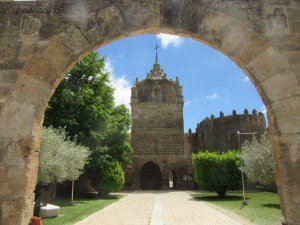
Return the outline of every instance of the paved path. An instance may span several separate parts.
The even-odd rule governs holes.
[[[92,215],[76,224],[77,225],[97,225],[101,224],[110,225],[240,225],[242,224],[213,209],[198,201],[195,201],[190,195],[183,191],[136,191],[129,194],[119,201]]]

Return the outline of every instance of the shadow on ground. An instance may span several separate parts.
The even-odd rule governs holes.
[[[198,201],[216,202],[229,201],[242,201],[243,199],[243,197],[242,196],[234,195],[225,195],[224,197],[220,197],[217,195],[215,196],[193,196],[193,200],[194,199]],[[247,200],[252,199],[247,197],[245,199]]]
[[[278,204],[262,204],[261,203],[262,207],[266,207],[271,208],[281,209],[280,205]]]

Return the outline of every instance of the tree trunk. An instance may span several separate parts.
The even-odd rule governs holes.
[[[57,182],[56,179],[52,185],[53,185],[53,192],[51,198],[55,198],[56,196],[56,190]]]

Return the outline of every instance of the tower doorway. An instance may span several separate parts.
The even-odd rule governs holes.
[[[172,189],[177,189],[177,184],[176,173],[173,169],[171,172],[170,170],[169,177],[169,188]]]
[[[143,167],[141,171],[140,188],[143,190],[157,190],[161,188],[161,172],[159,168],[155,163],[151,162],[147,162]]]

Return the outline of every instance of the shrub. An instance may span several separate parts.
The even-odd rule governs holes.
[[[207,151],[192,155],[192,160],[195,173],[195,179],[200,188],[211,191],[211,192],[215,191],[219,196],[219,197],[223,197],[228,189],[231,190],[239,190],[242,186],[241,172],[239,169],[240,162],[237,158],[237,152],[234,150],[230,150],[226,153],[222,153],[210,152]]]
[[[91,181],[91,185],[98,191],[99,195],[105,195],[111,192],[115,192],[121,190],[124,184],[124,171],[123,171],[121,166],[117,161],[113,160],[114,161],[103,160],[100,165],[95,170],[95,175]]]

